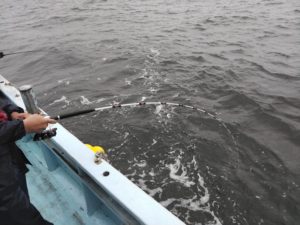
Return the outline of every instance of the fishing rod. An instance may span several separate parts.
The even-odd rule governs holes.
[[[4,55],[4,52],[0,52],[0,58],[4,58],[2,57],[12,55],[19,54],[24,54],[25,53],[38,52],[43,50],[32,50],[30,51],[22,51],[10,53],[5,53]]]
[[[133,103],[129,103],[125,104],[115,103],[109,106],[107,106],[95,108],[88,109],[71,112],[55,116],[51,116],[50,118],[55,120],[59,120],[67,118],[74,117],[80,115],[87,114],[92,112],[115,108],[128,107],[140,106],[141,107],[147,105],[153,105],[157,106],[161,105],[164,106],[181,107],[199,111],[206,114],[211,117],[215,119],[219,120],[216,116],[205,110],[200,108],[183,104],[167,102],[146,102],[142,101],[142,102]]]
[[[105,106],[101,107],[82,110],[67,113],[55,116],[51,116],[50,118],[56,120],[60,120],[85,114],[91,113],[97,111],[101,111],[109,109],[115,109],[125,107],[142,107],[147,105],[162,106],[166,106],[177,107],[186,108],[192,110],[198,111],[204,114],[217,121],[223,126],[230,136],[231,137],[234,144],[237,145],[236,139],[235,138],[231,131],[225,122],[223,122],[220,118],[204,109],[197,107],[178,103],[164,102],[147,102],[141,101],[141,102],[122,104],[118,103],[114,103],[108,106]],[[56,132],[55,130],[54,133]]]

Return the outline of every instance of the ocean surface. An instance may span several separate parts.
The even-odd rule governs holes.
[[[7,56],[0,60],[0,73],[16,85],[32,84],[40,106],[50,114],[55,114],[116,103],[128,103],[144,101],[174,102],[198,107],[210,113],[203,113],[188,108],[165,106],[121,107],[65,120],[60,122],[84,142],[105,147],[111,164],[123,173],[131,180],[189,225],[235,225],[300,225],[300,0],[294,0],[88,0],[0,0],[0,51],[11,53],[19,51],[38,50],[30,53]]]

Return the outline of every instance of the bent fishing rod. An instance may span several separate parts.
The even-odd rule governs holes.
[[[12,55],[21,54],[35,52],[39,52],[43,50],[32,50],[30,51],[21,51],[17,52],[9,53],[0,52],[0,58],[3,58],[4,56],[8,56]]]
[[[67,118],[74,117],[80,115],[86,114],[97,111],[102,111],[102,110],[118,108],[125,107],[130,107],[139,106],[141,107],[147,105],[151,105],[160,106],[158,105],[164,106],[179,107],[186,108],[202,112],[202,113],[206,114],[212,118],[219,120],[218,119],[216,116],[209,112],[203,109],[196,107],[183,104],[167,102],[145,102],[141,101],[143,102],[131,103],[124,104],[116,103],[115,103],[109,106],[100,107],[76,111],[63,114],[55,116],[51,116],[50,118],[55,120],[59,120]]]
[[[179,107],[188,109],[200,112],[219,122],[226,130],[231,137],[236,146],[236,141],[231,131],[228,127],[225,122],[223,122],[220,118],[204,109],[197,107],[183,104],[167,102],[146,102],[142,101],[140,102],[123,104],[117,103],[112,104],[108,106],[105,106],[101,107],[82,110],[67,113],[55,116],[48,116],[52,119],[56,120],[60,120],[68,118],[86,114],[91,113],[97,111],[101,111],[110,109],[114,109],[126,107],[142,107],[147,105],[162,106]],[[56,131],[53,132],[56,134]]]

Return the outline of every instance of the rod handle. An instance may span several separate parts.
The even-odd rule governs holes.
[[[85,109],[87,110],[82,110],[73,112],[67,113],[60,115],[50,117],[51,119],[58,120],[67,118],[72,117],[79,115],[90,113],[95,111],[95,109]]]

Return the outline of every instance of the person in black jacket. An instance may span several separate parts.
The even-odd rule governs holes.
[[[26,182],[25,174],[28,170],[26,166],[29,162],[19,148],[16,146],[15,141],[23,137],[27,133],[38,133],[47,127],[49,123],[55,123],[55,120],[49,119],[37,114],[32,114],[24,113],[23,109],[12,104],[6,103],[1,105],[0,106],[0,225],[49,225],[53,224],[44,219],[39,212],[30,202]]]

